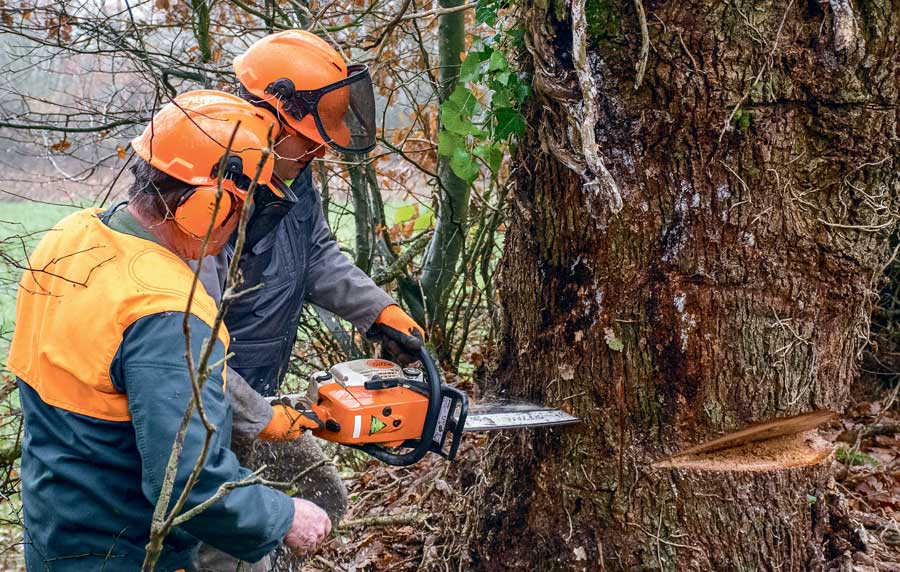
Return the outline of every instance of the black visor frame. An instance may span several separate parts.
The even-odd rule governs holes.
[[[366,154],[376,146],[374,96],[371,77],[367,66],[362,64],[352,64],[347,67],[347,77],[327,86],[311,90],[296,90],[290,78],[282,78],[270,84],[265,91],[281,100],[283,111],[299,122],[307,115],[312,114],[319,134],[328,145],[335,149],[349,153]],[[360,117],[351,93],[349,97],[347,113],[353,113],[359,125],[363,126],[365,133],[362,134],[366,141],[365,145],[358,147],[344,146],[334,141],[320,117],[317,108],[321,99],[329,93],[363,81],[367,83],[371,101],[364,102],[364,106],[369,108],[362,111],[369,117]],[[350,142],[355,138],[351,126],[346,126],[350,132]]]

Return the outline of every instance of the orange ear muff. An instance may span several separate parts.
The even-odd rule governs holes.
[[[182,197],[175,211],[175,220],[181,229],[197,238],[205,237],[209,229],[211,220],[215,210],[217,187],[201,186],[185,193]],[[234,200],[230,192],[223,191],[218,211],[214,221],[214,228],[221,227],[231,216],[234,206]]]

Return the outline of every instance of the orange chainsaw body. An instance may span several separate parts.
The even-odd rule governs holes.
[[[421,438],[429,399],[415,391],[402,387],[374,390],[368,390],[361,386],[342,387],[335,382],[319,386],[319,402],[311,408],[326,424],[330,419],[339,425],[339,431],[332,431],[324,428],[313,431],[314,435],[325,440],[346,444],[377,443],[395,447],[408,439]]]
[[[428,409],[428,397],[399,383],[413,381],[421,374],[416,370],[410,370],[410,376],[394,363],[378,359],[366,359],[337,365],[318,382],[316,403],[311,408],[326,426],[313,431],[314,435],[326,440],[343,444],[366,444],[375,443],[386,446],[398,446],[408,440],[421,438]]]
[[[358,449],[385,463],[396,466],[409,466],[431,451],[450,460],[456,456],[465,424],[468,407],[465,393],[441,382],[440,371],[424,346],[417,352],[422,369],[401,366],[390,361],[379,359],[359,359],[334,365],[326,371],[312,373],[306,394],[288,394],[272,398],[270,402],[295,409],[303,415],[302,426],[310,429],[316,437]]]

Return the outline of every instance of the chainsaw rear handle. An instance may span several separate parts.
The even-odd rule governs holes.
[[[424,346],[417,352],[417,356],[422,365],[428,394],[428,406],[421,439],[410,443],[413,449],[405,453],[393,453],[386,449],[375,444],[353,445],[357,448],[385,463],[396,466],[406,466],[414,464],[428,454],[431,449],[432,440],[441,411],[442,398],[440,373],[431,355]]]

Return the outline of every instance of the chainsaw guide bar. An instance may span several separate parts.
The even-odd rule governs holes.
[[[504,400],[505,401],[483,402],[470,404],[463,431],[468,432],[523,428],[536,427],[549,427],[567,425],[579,423],[580,419],[560,410],[533,403]]]

